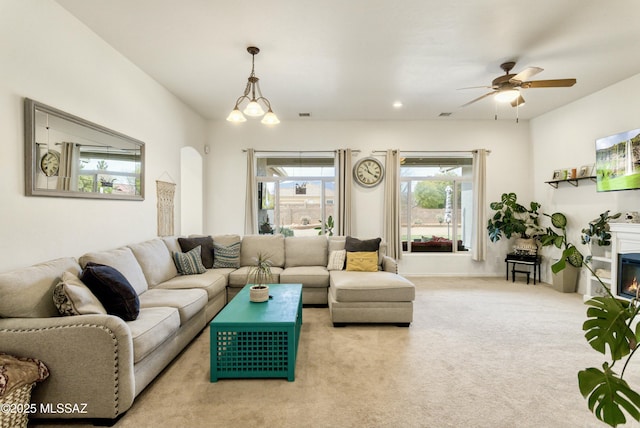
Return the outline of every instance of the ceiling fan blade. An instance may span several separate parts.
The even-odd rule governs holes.
[[[457,88],[457,90],[475,89],[483,88],[488,89],[492,89],[492,86],[488,86],[484,85],[486,86],[479,86],[469,87]]]
[[[509,81],[513,83],[515,81],[519,82],[523,82],[527,81],[532,77],[545,70],[539,67],[529,67],[512,77]]]
[[[459,107],[461,108],[465,107],[478,101],[482,100],[482,99],[492,95],[496,92],[494,91],[487,93],[477,98],[476,98],[469,102]]]
[[[522,88],[537,88],[560,87],[569,87],[573,86],[576,82],[575,77],[570,79],[543,80],[535,81],[531,81],[523,82],[521,85]]]

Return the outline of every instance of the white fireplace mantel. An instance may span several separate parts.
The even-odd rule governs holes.
[[[603,270],[610,273],[610,279],[603,276],[600,278],[611,290],[614,295],[617,294],[617,274],[619,259],[619,254],[640,253],[640,223],[612,223],[610,225],[610,229],[612,236],[610,250],[599,247],[592,247],[593,254],[591,266],[594,270]],[[587,289],[583,299],[587,300],[592,297],[605,294],[597,278],[592,275],[587,271],[588,276],[587,283]]]

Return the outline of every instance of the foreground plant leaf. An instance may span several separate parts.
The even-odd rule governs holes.
[[[597,418],[611,426],[616,427],[617,425],[626,423],[626,418],[622,408],[632,417],[638,422],[640,419],[640,395],[633,391],[624,380],[619,378],[611,369],[606,362],[603,366],[604,371],[594,368],[589,368],[578,373],[579,388],[582,395],[587,399],[589,408]]]
[[[628,319],[632,316],[633,309],[628,301],[603,297],[594,297],[585,303],[590,307],[586,310],[588,319],[583,323],[583,329],[587,340],[592,347],[600,353],[605,354],[608,345],[611,354],[611,358],[616,361],[629,354],[631,349],[634,349],[636,345],[636,339],[633,331],[627,324]]]

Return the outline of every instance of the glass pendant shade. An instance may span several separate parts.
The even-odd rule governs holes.
[[[244,122],[247,120],[237,107],[235,107],[229,115],[226,120],[232,122]]]
[[[261,122],[262,123],[268,125],[274,125],[280,123],[280,122],[276,115],[270,110],[264,115],[264,116]]]
[[[519,91],[515,89],[509,89],[507,90],[502,90],[496,93],[495,98],[496,101],[501,102],[511,102],[517,99],[520,95]]]
[[[260,105],[254,100],[252,100],[243,111],[247,116],[256,117],[258,117],[264,115],[264,111]]]

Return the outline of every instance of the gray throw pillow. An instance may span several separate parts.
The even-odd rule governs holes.
[[[205,268],[209,269],[213,267],[214,259],[214,251],[213,238],[210,236],[196,237],[185,238],[181,237],[177,239],[183,253],[190,251],[199,246],[201,247],[201,251],[200,255],[202,263]]]
[[[213,268],[240,268],[240,256],[241,242],[239,241],[229,245],[222,245],[214,242],[214,249],[213,253],[214,257]]]
[[[201,274],[207,271],[201,260],[201,247],[197,245],[197,247],[185,253],[175,252],[173,254],[174,261],[179,274],[184,275],[188,275]]]
[[[370,239],[366,240],[362,240],[348,236],[347,235],[345,245],[345,250],[348,252],[369,252],[378,251],[380,246],[381,238]]]

